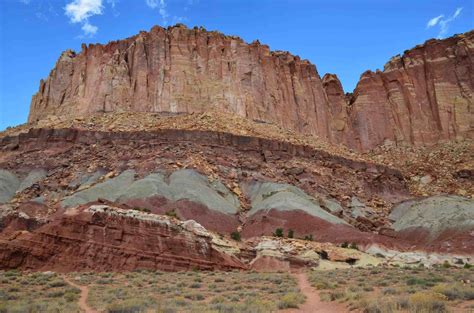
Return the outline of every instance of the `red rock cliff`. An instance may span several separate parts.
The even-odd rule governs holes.
[[[81,53],[77,54],[71,51],[64,52],[47,79],[41,82],[39,92],[33,97],[29,120],[34,121],[49,114],[62,115],[82,115],[100,111],[186,112],[201,112],[213,107],[221,108],[249,118],[275,122],[287,128],[306,133],[321,134],[324,138],[328,133],[328,104],[315,66],[286,52],[270,52],[269,47],[256,42],[247,45],[240,38],[200,29],[188,29],[182,25],[165,29],[156,26],[149,32],[142,32],[136,36],[104,45],[83,46]]]
[[[368,72],[363,73],[355,91],[349,107],[349,128],[352,133],[348,138],[349,145],[363,150],[367,150],[385,142],[392,142],[410,144],[428,144],[446,140],[474,138],[474,66],[473,62],[474,40],[474,31],[443,40],[431,40],[391,59],[385,66],[384,71]]]
[[[473,32],[443,40],[433,40],[391,60],[383,72],[367,72],[363,74],[351,100],[347,101],[340,83],[335,75],[326,75],[322,81],[314,65],[286,52],[271,52],[268,46],[255,42],[248,45],[239,38],[201,29],[188,29],[182,25],[165,29],[156,27],[130,38],[103,45],[84,45],[79,55],[70,50],[63,53],[46,81],[41,81],[39,90],[32,100],[29,121],[34,121],[50,115],[77,116],[106,111],[177,112],[200,112],[217,107],[251,119],[270,121],[297,132],[316,135],[333,143],[344,143],[359,150],[366,150],[389,141],[417,144],[433,143],[440,140],[473,137],[473,89],[474,81],[472,71]]]

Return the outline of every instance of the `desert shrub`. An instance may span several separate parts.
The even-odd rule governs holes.
[[[468,263],[465,263],[463,267],[464,269],[468,269],[472,268],[472,265]]]
[[[179,218],[175,210],[173,209],[174,210],[170,210],[165,213],[165,215],[170,216],[168,217],[172,217],[178,219],[179,219]]]
[[[302,294],[298,293],[291,292],[284,295],[283,295],[278,303],[278,308],[280,309],[293,308],[298,308],[299,304],[301,304],[305,302],[305,298]]]
[[[345,293],[343,291],[335,290],[337,291],[333,291],[325,292],[321,293],[320,296],[321,301],[327,301],[327,302],[331,301],[335,301],[341,299],[345,297]]]
[[[293,238],[294,236],[294,231],[291,229],[289,229],[288,232],[288,238]]]
[[[383,288],[382,291],[383,294],[386,295],[394,295],[398,293],[398,291],[396,289],[392,288]]]
[[[443,268],[450,268],[451,267],[450,263],[446,260],[445,260],[442,265]]]
[[[16,270],[10,270],[6,272],[5,271],[4,276],[9,277],[15,277],[20,275],[20,273]]]
[[[188,287],[196,289],[201,288],[201,284],[199,283],[193,283]]]
[[[433,292],[444,295],[448,300],[459,300],[457,299],[466,300],[474,300],[474,288],[468,285],[464,285],[459,283],[457,284],[442,284],[434,286],[432,289]]]
[[[311,233],[310,235],[306,235],[304,238],[304,240],[311,241],[313,241],[313,237]]]
[[[151,212],[150,209],[146,208],[136,207],[132,209],[142,212],[149,213]]]
[[[406,284],[409,286],[417,285],[421,285],[425,286],[429,284],[430,283],[426,280],[421,278],[414,277],[411,277],[406,280]]]
[[[47,285],[52,288],[57,287],[63,287],[67,285],[63,280],[56,280],[51,282]]]
[[[106,312],[111,313],[139,313],[146,312],[146,310],[149,305],[147,301],[140,299],[128,299],[126,300],[112,303],[106,308]]]
[[[349,246],[350,250],[351,249],[359,250],[359,249],[356,243],[352,242]]]
[[[64,296],[65,292],[60,290],[56,291],[54,291],[47,293],[47,297],[50,298],[59,298]]]
[[[78,297],[78,294],[72,291],[68,290],[64,295],[64,299],[68,302],[73,302],[77,301]]]
[[[235,231],[231,233],[231,238],[236,241],[241,241],[241,234],[237,231]]]
[[[341,245],[342,248],[348,248],[349,244],[348,242],[343,242]]]
[[[445,305],[446,296],[442,295],[438,293],[430,292],[422,291],[424,292],[417,292],[410,296],[408,303],[410,311],[415,313],[434,312],[440,313],[447,312],[446,303]]]
[[[283,237],[283,229],[281,228],[277,228],[274,233],[273,235],[276,237]]]
[[[313,284],[314,287],[319,290],[334,289],[336,288],[334,284],[332,284],[328,281],[324,280],[325,281],[318,281]]]
[[[373,299],[361,299],[363,300],[359,301],[358,306],[362,312],[367,313],[389,313],[396,312],[397,310],[397,303],[394,301],[389,300]]]
[[[195,300],[200,301],[205,299],[204,295],[203,295],[199,293],[187,293],[189,294],[185,294],[184,297],[191,300]]]

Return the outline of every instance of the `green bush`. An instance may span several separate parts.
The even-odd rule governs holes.
[[[273,235],[276,237],[283,237],[283,229],[281,228],[277,228],[275,231],[275,233]]]
[[[60,280],[56,280],[51,282],[47,285],[52,288],[57,287],[62,287],[66,286],[66,283],[64,281]]]
[[[170,216],[168,217],[172,217],[178,219],[179,219],[179,218],[175,210],[173,209],[174,210],[170,210],[165,213],[165,215]]]
[[[293,238],[294,236],[294,231],[291,229],[289,229],[288,232],[288,238]]]
[[[231,233],[231,238],[236,241],[241,241],[241,234],[237,231],[235,231]]]
[[[278,304],[278,308],[281,309],[294,308],[298,308],[299,304],[301,304],[305,302],[305,298],[302,294],[298,293],[291,292],[282,296]]]
[[[148,306],[146,301],[138,299],[128,299],[128,300],[117,302],[115,302],[111,304],[106,308],[106,312],[111,313],[145,313]]]

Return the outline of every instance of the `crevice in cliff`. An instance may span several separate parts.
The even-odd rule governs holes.
[[[437,102],[436,89],[435,84],[434,77],[432,77],[427,65],[428,65],[426,55],[426,51],[423,51],[423,66],[425,78],[427,95],[433,118],[438,128],[438,130],[442,131],[442,125],[441,120],[439,114],[439,110]]]

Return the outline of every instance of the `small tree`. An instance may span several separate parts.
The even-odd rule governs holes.
[[[241,234],[237,231],[235,231],[231,233],[231,238],[236,241],[241,241]]]
[[[294,236],[294,231],[291,229],[289,229],[288,232],[288,238],[293,238]]]
[[[343,242],[341,245],[342,248],[348,248],[349,245],[348,242]]]
[[[304,238],[304,240],[311,241],[313,240],[313,237],[311,233],[310,235],[306,235]]]
[[[274,236],[277,237],[283,237],[283,229],[281,228],[277,228],[275,231]]]

